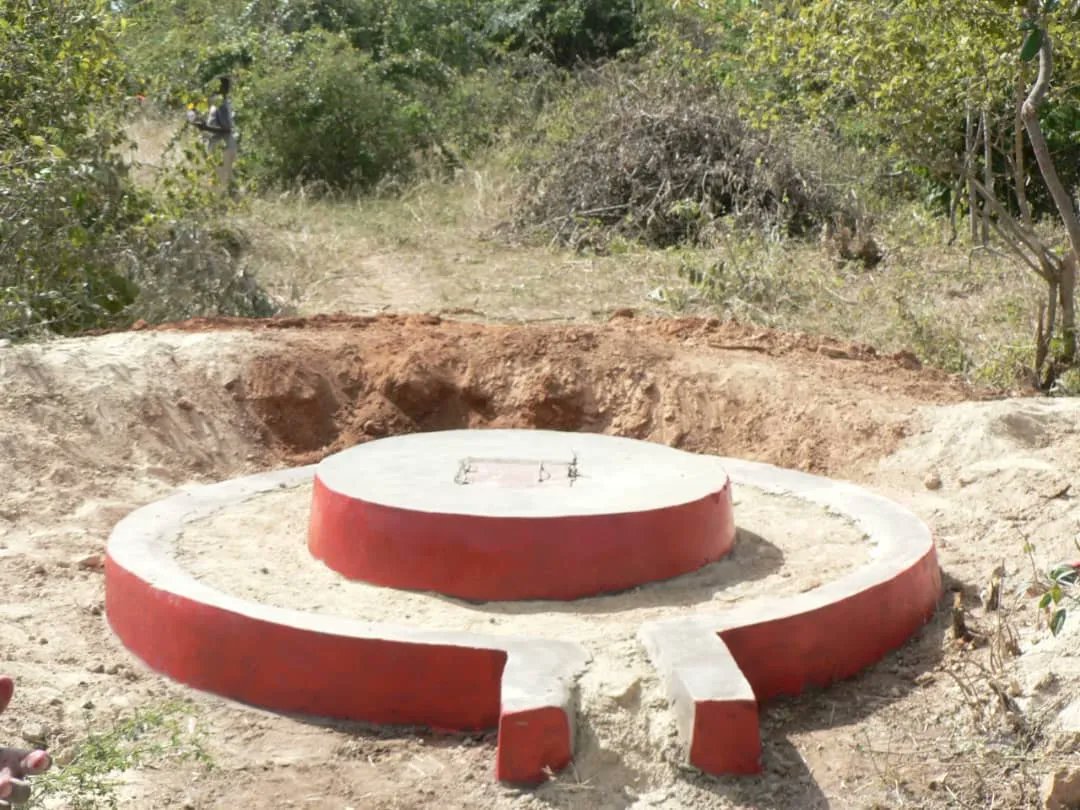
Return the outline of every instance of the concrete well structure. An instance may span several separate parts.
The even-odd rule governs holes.
[[[456,431],[383,440],[329,458],[321,464],[193,488],[136,511],[119,523],[110,539],[106,567],[106,610],[111,625],[126,646],[154,669],[196,688],[278,711],[364,721],[463,730],[498,728],[497,777],[508,782],[535,783],[568,764],[573,754],[577,708],[575,683],[590,661],[582,645],[558,639],[430,630],[403,622],[370,622],[256,603],[213,588],[184,569],[173,549],[185,525],[288,486],[314,481],[308,548],[334,570],[388,587],[437,590],[470,599],[564,598],[639,585],[694,569],[727,553],[733,540],[731,481],[821,504],[859,524],[871,547],[870,562],[835,581],[793,597],[756,600],[733,610],[648,622],[639,635],[667,688],[689,763],[711,773],[750,773],[760,768],[759,705],[770,698],[851,675],[901,644],[934,612],[942,584],[931,537],[923,523],[900,506],[855,486],[750,462],[701,456],[632,440],[541,431]]]
[[[719,559],[731,549],[735,535],[729,478],[718,460],[654,444],[595,434],[576,434],[547,431],[489,430],[414,434],[362,445],[327,458],[317,466],[308,540],[310,553],[343,575],[381,585],[433,592],[478,601],[541,599],[568,600],[619,590],[684,574]]]

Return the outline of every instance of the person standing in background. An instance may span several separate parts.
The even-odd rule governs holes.
[[[234,125],[233,112],[229,96],[232,82],[228,76],[220,76],[219,81],[219,92],[221,99],[219,103],[210,107],[209,113],[205,121],[198,119],[193,111],[189,110],[188,119],[191,124],[207,134],[207,148],[213,155],[218,149],[222,149],[221,163],[217,167],[217,175],[220,188],[223,193],[228,192],[234,162],[238,151],[238,134]]]

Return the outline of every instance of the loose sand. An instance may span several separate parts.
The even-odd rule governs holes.
[[[17,682],[16,700],[0,721],[6,740],[41,731],[62,764],[90,730],[106,730],[134,713],[181,701],[183,735],[200,734],[216,768],[161,753],[120,774],[120,805],[133,808],[353,808],[357,810],[624,810],[628,808],[749,808],[1036,807],[1041,774],[1073,760],[1051,716],[1031,715],[1023,735],[1000,708],[1015,676],[1021,699],[1034,706],[1039,681],[1020,667],[1050,636],[1028,588],[1036,570],[1073,556],[1080,517],[1080,403],[1068,400],[978,400],[980,394],[941,374],[918,369],[907,356],[880,357],[864,347],[707,321],[622,318],[596,326],[487,327],[420,316],[371,319],[326,318],[270,324],[200,321],[176,330],[145,331],[0,349],[0,566],[6,593],[0,612],[0,653]],[[980,609],[978,596],[995,566],[1005,563],[1006,622],[1014,629],[1024,656],[995,658],[993,645],[958,647],[948,637],[948,608],[911,642],[856,679],[768,707],[763,714],[765,774],[750,780],[710,780],[679,769],[665,720],[665,703],[635,639],[611,640],[603,651],[618,669],[591,669],[582,680],[584,723],[576,767],[538,791],[518,793],[493,784],[489,737],[443,737],[416,730],[378,730],[275,716],[195,693],[145,670],[116,641],[102,616],[103,581],[92,561],[120,516],[179,487],[312,460],[361,440],[404,431],[470,426],[537,427],[600,431],[848,478],[904,503],[932,525],[948,585],[962,595],[970,625],[992,639],[1001,619]],[[779,577],[765,552],[753,589]],[[1076,694],[1079,682],[1063,668],[1055,695]],[[761,528],[762,540],[780,548],[778,535]],[[942,480],[939,490],[924,487],[930,473]]]
[[[802,592],[839,577],[869,559],[869,543],[850,521],[796,498],[767,494],[750,487],[738,487],[735,508],[739,531],[734,550],[726,557],[691,574],[615,594],[564,602],[536,601],[472,603],[435,594],[397,590],[346,579],[310,556],[305,544],[312,485],[306,484],[283,491],[264,494],[186,526],[176,546],[177,560],[198,579],[228,594],[276,606],[369,621],[411,624],[430,629],[535,636],[581,642],[596,656],[610,643],[633,640],[642,621],[720,609],[751,598]]]

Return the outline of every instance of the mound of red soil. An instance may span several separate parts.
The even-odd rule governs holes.
[[[889,452],[906,430],[907,417],[916,404],[972,398],[977,392],[940,372],[920,369],[911,355],[880,356],[870,347],[701,319],[643,320],[623,312],[605,325],[505,326],[444,321],[433,316],[325,317],[250,322],[231,319],[197,320],[163,327],[188,331],[242,328],[275,333],[271,352],[266,341],[229,388],[273,444],[292,462],[311,461],[355,443],[403,432],[457,428],[524,427],[603,432],[658,441],[691,450],[738,456],[824,473],[838,473]]]

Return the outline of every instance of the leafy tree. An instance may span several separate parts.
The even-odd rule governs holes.
[[[536,61],[560,67],[605,58],[634,43],[640,33],[640,0],[274,0],[142,0],[129,8],[133,21],[123,40],[127,57],[154,97],[169,107],[207,93],[213,76],[229,71],[239,78],[237,101],[245,153],[270,182],[321,180],[337,187],[369,188],[384,177],[409,171],[416,150],[431,147],[456,166],[460,152],[489,143],[493,130],[515,112],[521,117],[533,111],[546,75]]]
[[[117,106],[122,69],[113,47],[119,24],[111,17],[103,0],[11,0],[0,9],[0,197],[0,332],[17,335],[26,329],[44,327],[66,332],[93,326],[124,309],[134,298],[134,289],[113,268],[111,258],[123,249],[118,235],[127,222],[138,221],[143,213],[139,201],[124,193],[124,169],[115,152],[122,139]]]
[[[320,181],[334,187],[369,188],[386,176],[406,174],[411,167],[414,151],[430,143],[430,125],[424,109],[385,81],[371,57],[351,47],[346,40],[334,35],[315,33],[305,39],[304,45],[284,64],[256,78],[245,98],[252,126],[249,134],[256,144],[255,159],[267,178],[277,182]]]
[[[0,335],[17,338],[43,331],[63,333],[123,324],[150,312],[162,318],[221,312],[267,314],[269,304],[247,280],[237,277],[234,254],[227,251],[222,234],[206,225],[206,215],[215,212],[219,200],[193,178],[177,175],[162,195],[135,186],[119,148],[125,141],[123,127],[128,110],[126,68],[115,44],[125,24],[105,0],[9,0],[0,10]]]
[[[490,17],[487,29],[489,35],[509,49],[521,49],[541,53],[558,65],[564,67],[613,56],[636,43],[641,33],[641,0],[494,0],[490,4]]]
[[[1050,385],[1058,367],[1076,362],[1073,304],[1075,241],[1065,255],[1040,240],[1034,227],[1037,214],[1028,197],[1032,169],[1037,167],[1048,193],[1045,197],[1072,237],[1074,214],[1041,119],[1050,87],[1052,42],[1072,54],[1080,43],[1072,12],[1059,7],[1057,0],[1034,1],[976,0],[972,2],[905,0],[884,4],[857,0],[799,3],[781,1],[747,7],[735,20],[749,32],[748,53],[756,86],[762,90],[764,119],[779,115],[798,117],[845,137],[885,144],[905,164],[950,187],[954,207],[966,187],[973,236],[985,242],[994,229],[1023,262],[1047,282],[1048,297],[1035,360],[1036,369],[1044,365],[1054,344],[1057,357],[1049,365],[1045,384]],[[1064,65],[1065,86],[1076,86],[1080,67],[1073,62]],[[1039,76],[1033,76],[1028,63],[1039,56]],[[1072,119],[1060,105],[1053,111],[1058,118]]]

